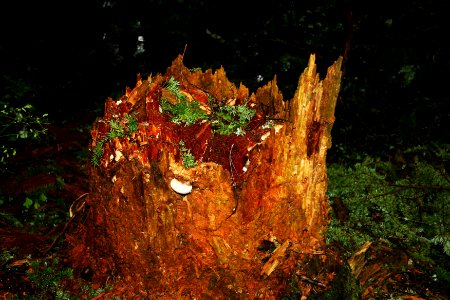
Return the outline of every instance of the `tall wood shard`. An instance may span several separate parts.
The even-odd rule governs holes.
[[[101,284],[110,283],[115,287],[109,294],[129,298],[150,297],[158,299],[180,299],[192,297],[208,299],[276,299],[288,293],[293,276],[301,278],[309,276],[319,261],[325,264],[326,256],[323,249],[329,210],[327,196],[326,152],[330,145],[335,106],[340,87],[342,57],[329,67],[326,78],[321,81],[316,71],[315,56],[311,54],[307,68],[299,78],[298,87],[293,99],[285,102],[274,79],[251,95],[244,85],[237,87],[227,79],[224,69],[192,72],[183,65],[182,56],[177,57],[164,75],[158,74],[145,80],[138,79],[136,87],[116,101],[108,99],[105,104],[105,114],[93,124],[91,148],[96,166],[90,166],[90,193],[80,211],[77,225],[69,231],[70,258],[76,271],[92,270],[92,280]],[[161,107],[162,101],[173,103],[179,101],[168,88],[168,81],[172,76],[179,84],[179,90],[189,103],[197,103],[208,117],[189,125],[175,122]],[[247,106],[256,112],[242,133],[225,135],[214,131],[215,124],[211,119],[215,112],[226,106]],[[187,151],[195,157],[196,166],[187,169],[183,164],[183,156]],[[322,273],[317,268],[315,278],[326,287],[333,275]],[[311,288],[307,281],[298,280],[297,284],[306,296]],[[316,263],[307,265],[313,256]],[[129,125],[138,125],[132,132]]]

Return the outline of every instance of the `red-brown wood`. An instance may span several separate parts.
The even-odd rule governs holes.
[[[110,120],[115,119],[126,125],[124,114],[134,115],[139,120],[139,130],[131,135],[105,142],[99,167],[90,166],[90,192],[84,203],[77,226],[68,233],[72,265],[77,271],[91,270],[94,282],[114,286],[107,296],[117,295],[124,298],[159,299],[194,298],[201,299],[276,299],[288,294],[292,278],[309,278],[314,271],[316,281],[326,286],[334,276],[320,271],[319,265],[327,261],[323,248],[329,210],[327,196],[326,152],[330,145],[335,106],[340,87],[342,57],[328,69],[326,78],[321,81],[316,71],[315,56],[311,55],[308,65],[299,79],[297,90],[292,100],[285,101],[277,86],[276,77],[252,94],[242,85],[237,87],[227,79],[224,69],[192,73],[183,65],[182,56],[177,57],[164,75],[159,74],[146,80],[139,79],[135,88],[129,91],[118,101],[106,100],[104,116],[93,123],[91,149],[108,134]],[[159,104],[162,95],[168,95],[163,83],[172,76],[180,83],[180,88],[189,98],[209,107],[208,95],[221,105],[246,103],[257,111],[244,136],[224,136],[213,133],[209,122],[187,126],[173,124],[167,115],[161,114]],[[179,145],[181,139],[198,161],[197,167],[186,169],[182,166]],[[183,196],[172,190],[170,183],[173,178],[192,186],[192,193]],[[307,296],[311,288],[311,282],[300,280],[296,283]],[[276,124],[270,129],[262,125],[272,118]]]

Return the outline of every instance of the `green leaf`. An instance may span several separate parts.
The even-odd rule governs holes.
[[[32,206],[33,202],[33,200],[27,197],[26,198],[23,204],[23,206],[27,209],[28,209]]]
[[[39,196],[39,201],[40,203],[47,202],[47,197],[45,193],[41,193]]]

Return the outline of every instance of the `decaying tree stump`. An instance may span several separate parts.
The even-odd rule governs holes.
[[[91,147],[94,165],[90,167],[90,193],[81,207],[78,225],[69,232],[70,258],[75,270],[91,273],[94,283],[114,285],[112,293],[125,298],[160,299],[194,298],[201,299],[275,299],[288,292],[294,275],[301,279],[296,283],[304,295],[308,295],[308,264],[299,264],[314,255],[316,265],[327,258],[323,251],[329,208],[327,197],[326,151],[331,146],[331,132],[341,76],[341,57],[330,67],[323,81],[316,72],[315,56],[311,54],[308,66],[300,77],[297,90],[292,100],[284,101],[275,79],[251,95],[244,85],[237,87],[227,79],[224,69],[192,72],[183,65],[182,56],[177,57],[164,75],[159,74],[144,80],[139,79],[135,88],[116,101],[107,99],[104,116],[93,123]],[[227,106],[249,107],[255,113],[244,129],[230,134],[222,134],[214,130],[213,114]],[[172,115],[162,109],[162,100],[175,106],[178,92],[189,103],[196,103],[207,117],[190,125],[174,120]],[[333,277],[329,274],[318,274],[314,282],[325,286]],[[196,166],[186,168],[183,162],[186,153],[195,159]],[[171,81],[180,84],[169,87]]]

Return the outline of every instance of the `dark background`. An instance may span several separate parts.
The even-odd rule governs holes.
[[[81,114],[92,110],[101,117],[104,100],[108,97],[116,98],[124,92],[126,86],[134,87],[137,74],[163,73],[177,55],[181,54],[187,44],[184,60],[186,67],[200,67],[204,70],[224,67],[230,80],[237,84],[241,82],[253,92],[276,75],[285,99],[291,99],[299,76],[306,66],[310,54],[315,53],[319,72],[323,78],[327,68],[341,55],[345,56],[344,72],[341,93],[336,110],[336,122],[333,128],[333,146],[330,157],[348,156],[352,152],[367,152],[377,155],[388,155],[397,150],[418,145],[449,142],[450,108],[447,87],[449,83],[450,55],[447,32],[449,4],[444,1],[244,1],[156,1],[95,0],[91,1],[60,1],[56,3],[28,2],[10,2],[2,5],[0,22],[0,100],[17,104],[32,103],[39,113],[48,113],[51,122],[64,124],[65,120],[76,118]],[[144,52],[139,53],[138,48],[143,46]],[[258,75],[264,79],[258,82]]]

